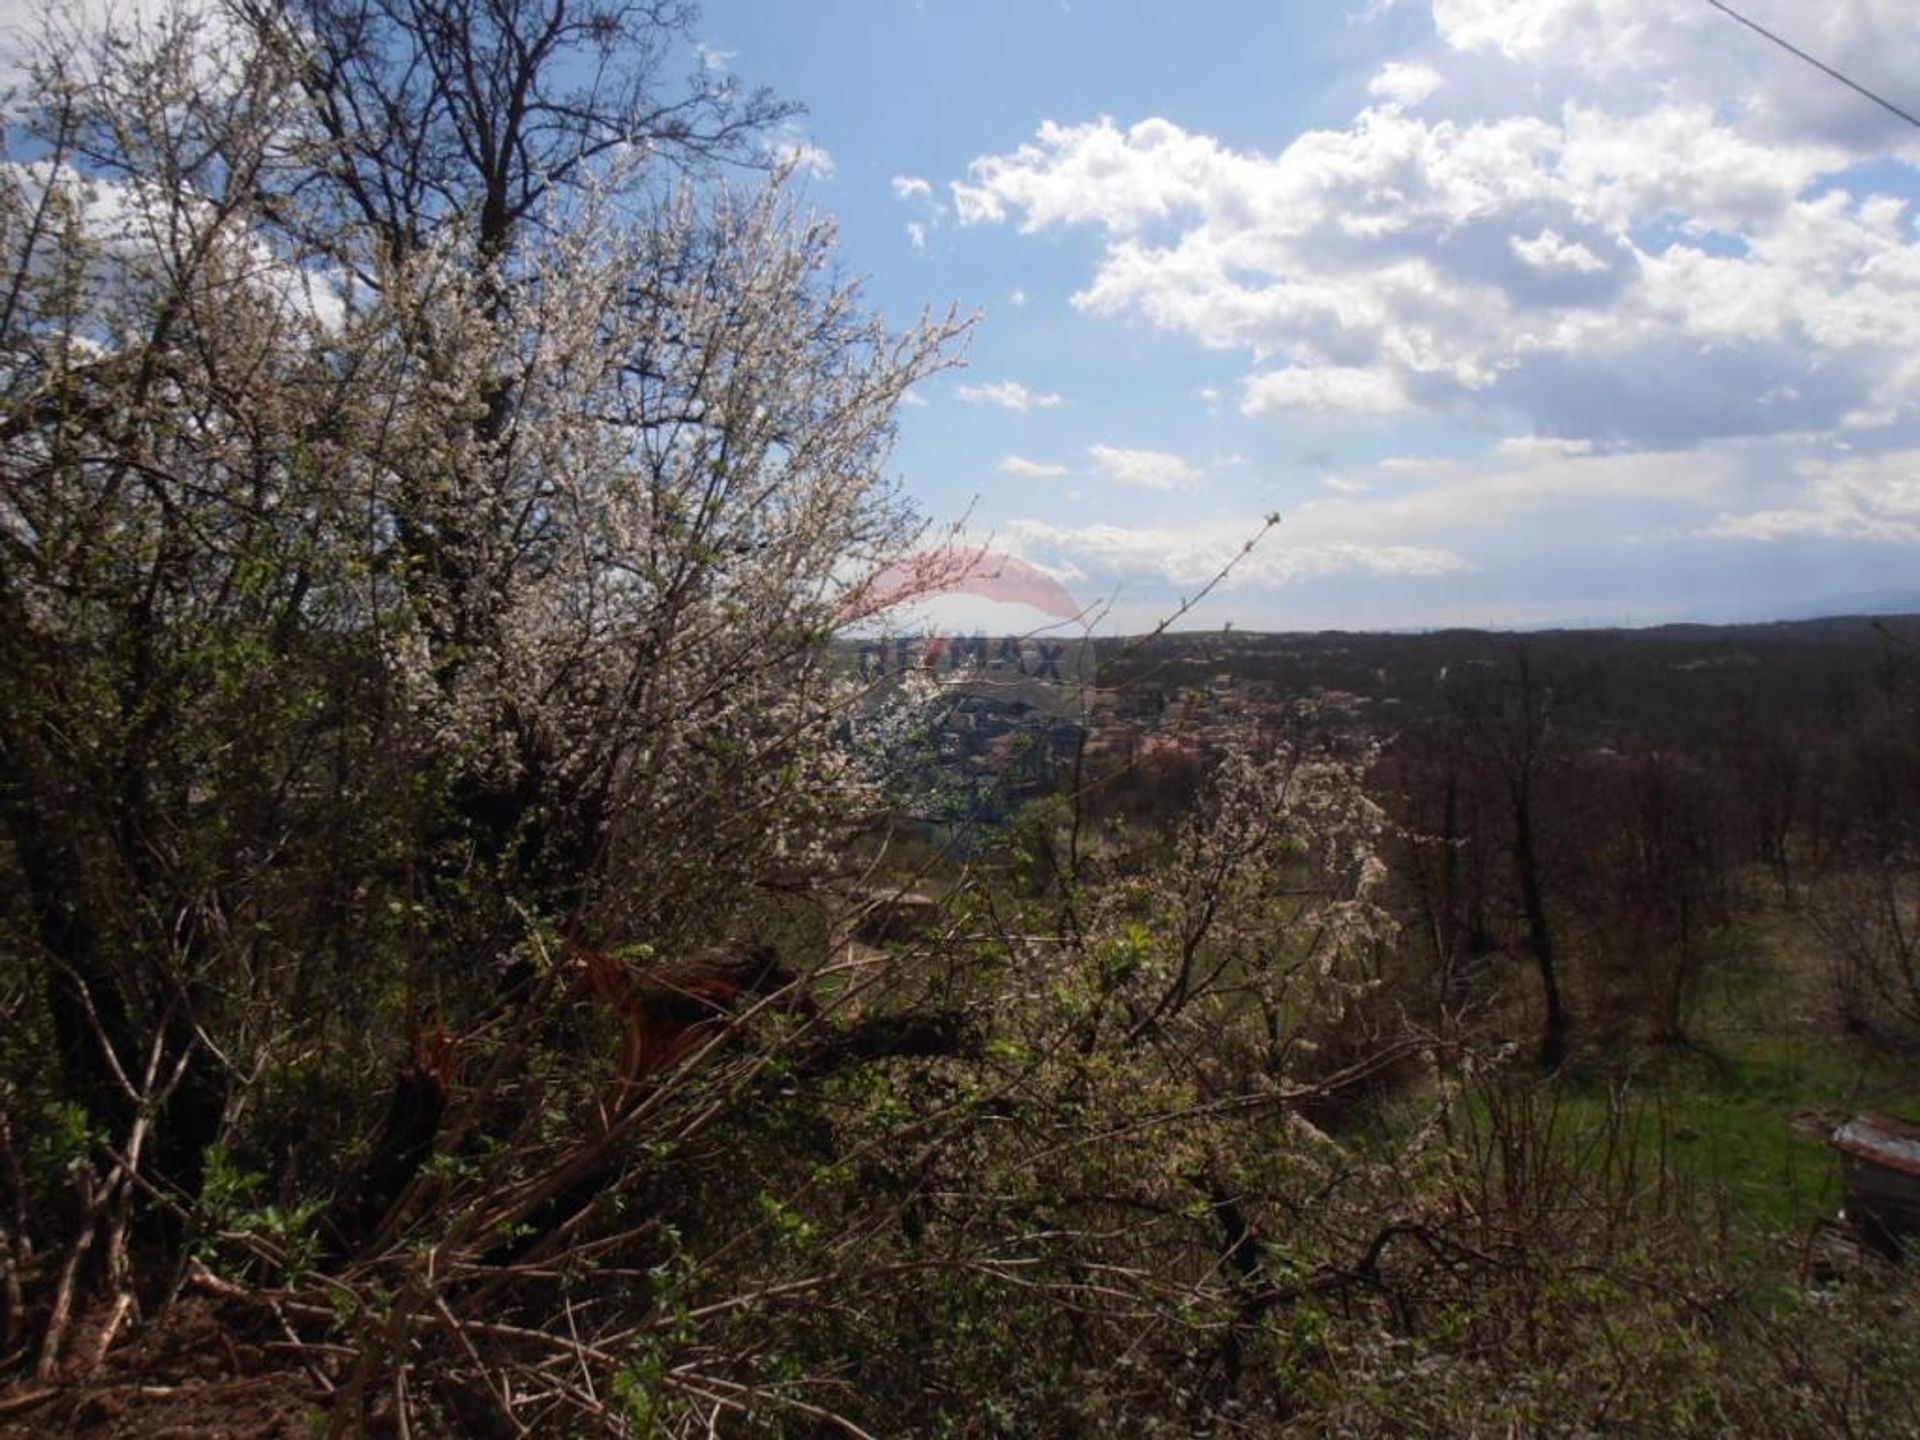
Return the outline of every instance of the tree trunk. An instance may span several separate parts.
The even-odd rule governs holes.
[[[1558,1071],[1567,1058],[1569,1047],[1569,1027],[1560,989],[1553,937],[1545,900],[1540,862],[1534,843],[1530,793],[1524,787],[1515,792],[1515,832],[1513,855],[1520,884],[1530,943],[1541,978],[1545,1012],[1539,1059],[1543,1071]]]

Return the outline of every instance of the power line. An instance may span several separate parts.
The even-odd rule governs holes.
[[[1913,126],[1920,129],[1920,118],[1883,97],[1834,68],[1826,64],[1760,24],[1735,10],[1721,0],[1707,0],[1708,4],[1748,28]]]

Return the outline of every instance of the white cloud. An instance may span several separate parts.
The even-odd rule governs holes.
[[[1872,457],[1808,458],[1817,442],[1802,438],[1718,442],[1690,451],[1593,453],[1576,441],[1530,436],[1503,444],[1484,461],[1404,456],[1326,478],[1328,493],[1298,503],[1235,573],[1234,585],[1281,585],[1329,574],[1436,579],[1475,570],[1486,546],[1504,547],[1547,518],[1596,550],[1654,538],[1667,541],[1766,541],[1815,536],[1892,545],[1920,545],[1920,449]],[[1066,525],[1034,519],[1016,521],[1002,533],[1017,552],[1058,571],[1071,567],[1102,583],[1146,581],[1190,589],[1218,573],[1259,526],[1251,522],[1199,518],[1170,526]]]
[[[1025,412],[1031,409],[1049,409],[1059,407],[1063,402],[1063,397],[1057,393],[1037,392],[1018,381],[1007,380],[980,385],[959,385],[956,392],[960,400],[971,403],[987,403],[1018,412]]]
[[[286,322],[335,329],[346,321],[341,279],[337,272],[289,263],[274,252],[263,237],[222,212],[195,191],[84,174],[67,165],[39,159],[23,163],[0,163],[0,189],[14,191],[21,214],[37,211],[49,189],[62,198],[74,224],[88,242],[70,279],[80,282],[76,300],[86,340],[114,349],[128,340],[122,332],[130,297],[139,295],[130,312],[137,315],[175,289],[183,255],[200,247],[219,257],[220,273],[278,304]],[[10,271],[23,261],[22,235],[0,235],[0,267]],[[63,264],[75,260],[60,247],[40,244],[28,269],[43,274],[57,252]]]
[[[1496,452],[1504,458],[1528,460],[1586,455],[1593,450],[1592,442],[1587,440],[1571,440],[1555,437],[1529,436],[1505,437],[1497,443]]]
[[[1409,402],[1396,377],[1390,371],[1336,366],[1297,366],[1250,377],[1245,384],[1241,412],[1251,417],[1282,409],[1343,412],[1372,415],[1391,415],[1409,408]]]
[[[1882,153],[1889,144],[1914,144],[1897,119],[1706,4],[1676,4],[1669,0],[1432,0],[1435,27],[1443,41],[1456,50],[1492,55],[1524,67],[1529,85],[1564,75],[1649,102],[1654,96],[1735,108],[1764,135],[1839,141],[1863,153]],[[1920,26],[1915,26],[1911,0],[1835,0],[1815,6],[1800,0],[1741,0],[1741,12],[1874,91],[1895,97],[1908,92],[1912,75],[1920,72]]]
[[[896,198],[919,212],[918,217],[908,222],[905,228],[910,243],[917,250],[926,250],[934,232],[941,228],[947,216],[946,206],[935,198],[932,184],[923,177],[905,174],[895,174],[889,183]]]
[[[129,50],[143,53],[166,36],[189,36],[191,71],[204,98],[231,93],[244,76],[240,61],[249,45],[236,18],[225,6],[206,4],[183,4],[178,0],[62,0],[50,5],[38,0],[0,0],[0,95],[14,88],[8,109],[17,113],[34,100],[30,69],[35,56],[51,51],[88,69],[102,37],[110,37],[123,63]]]
[[[1015,288],[1009,294],[1009,301],[1015,308],[1023,308],[1028,302],[1029,297],[1023,289]]]
[[[1202,180],[1218,166],[1222,152],[1212,139],[1190,135],[1166,120],[1146,120],[1123,133],[1105,119],[1091,125],[1074,127],[1043,121],[1035,143],[1025,144],[1011,155],[978,158],[969,165],[970,180],[950,187],[961,224],[1004,221],[1011,211],[1025,211],[1021,229],[1031,231],[1056,223],[1095,222],[1126,231],[1195,203]]]
[[[1563,271],[1584,274],[1600,273],[1608,269],[1607,263],[1585,245],[1566,240],[1555,230],[1547,228],[1531,239],[1524,239],[1517,235],[1509,237],[1509,244],[1516,255],[1534,269],[1545,272]]]
[[[1590,453],[1579,442],[1530,436],[1502,444],[1491,458],[1475,462],[1406,455],[1325,479],[1330,493],[1298,503],[1235,572],[1233,584],[1279,586],[1321,575],[1440,578],[1479,569],[1476,551],[1527,533],[1525,525],[1548,517],[1597,548],[1654,536],[1670,540],[1776,541],[1811,536],[1890,545],[1920,545],[1920,450],[1811,459],[1807,439],[1720,442],[1684,452]],[[1191,589],[1219,572],[1260,526],[1252,521],[1201,519],[1170,526],[1067,525],[1028,518],[1003,531],[1011,549],[1052,569],[1081,571],[1100,583],[1147,581]]]
[[[1644,15],[1649,8],[1638,0],[1432,0],[1435,25],[1444,40],[1457,49],[1495,51],[1512,60],[1531,61],[1566,50],[1580,41],[1580,61],[1593,66],[1622,64],[1646,42]]]
[[[1006,541],[1022,555],[1053,567],[1072,567],[1097,581],[1147,581],[1186,589],[1203,585],[1232,564],[1229,587],[1279,586],[1333,574],[1434,577],[1473,569],[1471,562],[1454,552],[1425,546],[1337,542],[1301,544],[1288,539],[1285,524],[1244,555],[1245,542],[1261,532],[1261,522],[1251,518],[1175,528],[1125,527],[1103,524],[1069,527],[1036,520],[1017,520],[1007,527]]]
[[[738,56],[738,51],[722,49],[703,41],[695,44],[694,48],[703,68],[710,72],[722,74],[728,72],[732,61]]]
[[[1659,96],[1635,109],[1566,100],[1547,115],[1430,121],[1391,106],[1363,110],[1347,129],[1304,132],[1278,154],[1234,150],[1163,120],[1046,125],[1012,153],[976,159],[953,192],[963,223],[1014,223],[1023,231],[1082,224],[1104,232],[1107,247],[1073,303],[1088,314],[1131,319],[1252,360],[1242,402],[1248,414],[1300,409],[1379,415],[1462,404],[1527,417],[1538,432],[1655,449],[1721,436],[1815,431],[1842,421],[1888,424],[1920,405],[1920,254],[1905,201],[1819,184],[1849,169],[1851,152],[1829,139],[1764,137],[1687,100]],[[1523,10],[1490,5],[1487,20],[1513,26],[1512,45],[1527,43]]]
[[[1545,518],[1601,541],[1613,535],[1622,515],[1633,514],[1643,526],[1651,514],[1670,519],[1670,528],[1687,529],[1703,523],[1752,485],[1751,475],[1779,463],[1771,456],[1757,457],[1739,446],[1717,446],[1703,451],[1589,455],[1543,444],[1472,463],[1451,459],[1396,457],[1330,477],[1326,487],[1336,493],[1302,501],[1287,512],[1283,529],[1289,542],[1313,546],[1480,546],[1497,536],[1512,537]]]
[[[1851,457],[1835,461],[1805,461],[1797,468],[1802,488],[1795,504],[1743,513],[1723,513],[1701,533],[1712,536],[1768,542],[1805,537],[1920,545],[1920,451],[1905,450],[1872,457]]]
[[[1008,455],[1000,461],[997,468],[1000,472],[1018,477],[1039,479],[1064,477],[1070,473],[1069,466],[1034,461],[1018,455]]]
[[[1095,469],[1102,478],[1125,487],[1150,490],[1173,490],[1195,488],[1205,479],[1201,472],[1180,456],[1164,452],[1116,447],[1104,444],[1095,444],[1088,449]]]
[[[1445,86],[1445,81],[1438,71],[1425,64],[1395,61],[1387,63],[1369,83],[1368,89],[1370,94],[1386,102],[1406,107],[1418,106]]]
[[[820,145],[804,138],[791,137],[775,143],[772,153],[777,164],[800,171],[820,179],[830,179],[835,175],[836,163],[830,152]]]

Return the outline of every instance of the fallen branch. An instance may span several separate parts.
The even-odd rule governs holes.
[[[0,1420],[27,1413],[52,1400],[63,1392],[60,1386],[49,1386],[0,1397]]]

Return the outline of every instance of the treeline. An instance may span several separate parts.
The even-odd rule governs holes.
[[[1523,640],[1447,674],[1435,714],[1397,739],[1383,777],[1409,827],[1403,861],[1444,990],[1470,981],[1473,964],[1498,949],[1531,957],[1543,999],[1542,1061],[1565,1058],[1565,968],[1574,969],[1602,1041],[1624,1027],[1663,1043],[1685,1041],[1700,986],[1731,923],[1769,904],[1806,917],[1829,952],[1836,1012],[1848,1026],[1902,1038],[1915,1015],[1909,927],[1896,919],[1920,857],[1920,654],[1913,627],[1857,625],[1880,642],[1876,653],[1844,642],[1827,651],[1819,686],[1784,677],[1763,643],[1737,652],[1752,659],[1716,686],[1718,704],[1684,708],[1670,691],[1695,689],[1673,665],[1714,666],[1714,655],[1667,656],[1664,669],[1583,664],[1579,652]],[[1617,636],[1615,647],[1631,652],[1633,636]]]
[[[1425,954],[1432,1003],[1442,1011],[1501,989],[1515,959],[1532,970],[1540,1059],[1551,1068],[1566,1060],[1576,1007],[1591,1038],[1683,1042],[1708,969],[1724,957],[1734,922],[1774,909],[1805,925],[1829,972],[1832,1012],[1844,1029],[1910,1045],[1919,1014],[1913,892],[1920,869],[1920,620],[1859,617],[1774,625],[1584,632],[1168,636],[1143,647],[1118,646],[1101,679],[1115,688],[1204,693],[1221,682],[1256,684],[1255,727],[1297,728],[1305,701],[1317,734],[1372,737],[1382,751],[1371,781],[1395,821],[1400,913]],[[1165,761],[1141,774],[1112,776],[1113,804],[1143,815],[1180,809],[1193,784],[1182,763]]]

